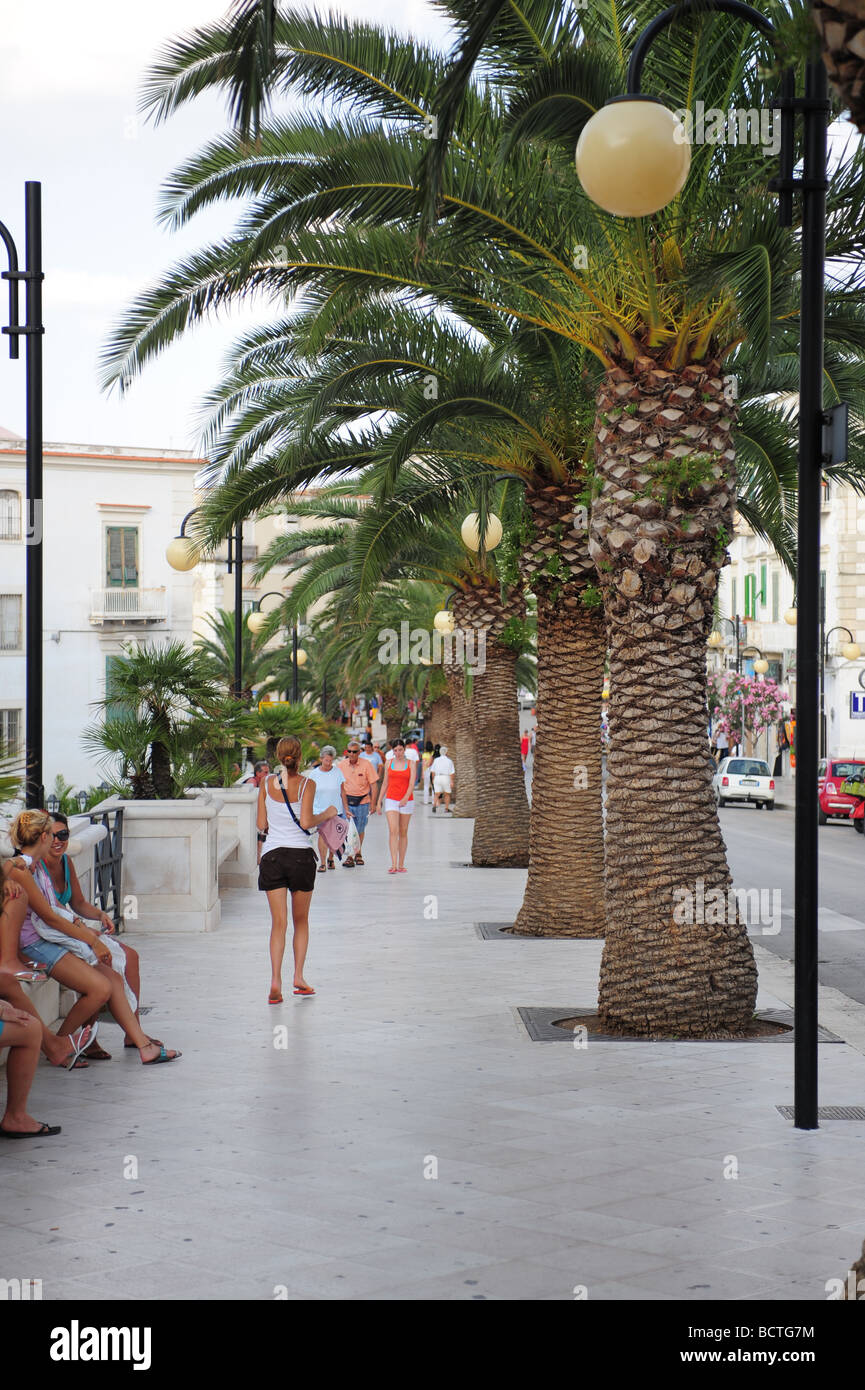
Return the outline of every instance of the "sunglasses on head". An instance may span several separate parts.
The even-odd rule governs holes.
[[[68,829],[65,829],[59,832],[52,832],[53,839],[63,841],[63,842],[68,841],[70,837],[70,833]]]

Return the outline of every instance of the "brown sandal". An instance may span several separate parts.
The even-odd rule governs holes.
[[[101,1047],[99,1043],[94,1041],[85,1048],[81,1055],[89,1061],[95,1061],[112,1060],[111,1054]]]
[[[357,866],[364,866],[364,860],[360,854],[355,854],[354,859],[354,864]]]

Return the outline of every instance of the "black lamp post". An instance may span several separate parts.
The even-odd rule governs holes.
[[[844,408],[823,414],[827,121],[830,110],[826,70],[818,52],[807,62],[804,97],[796,97],[793,69],[784,71],[777,107],[781,110],[780,175],[768,185],[779,194],[779,224],[792,226],[792,198],[797,190],[802,197],[798,487],[797,762],[795,814],[795,1065],[794,1122],[797,1128],[817,1128],[818,730],[820,494],[823,462],[843,460]],[[694,13],[723,12],[741,18],[775,44],[776,27],[753,7],[738,0],[681,0],[658,15],[637,38],[628,69],[627,94],[608,103],[586,123],[577,151],[577,168],[586,193],[608,211],[626,216],[645,216],[660,210],[683,190],[691,158],[679,122],[658,100],[640,93],[641,72],[651,43],[665,27]],[[794,177],[794,119],[801,112],[804,129],[802,176]],[[649,154],[655,166],[653,180],[642,177]],[[631,177],[624,174],[626,160],[631,159]],[[666,162],[658,153],[667,150]]]
[[[298,700],[298,666],[306,664],[307,656],[303,649],[298,649],[298,629],[295,622],[292,626],[292,684],[291,703],[296,704]],[[285,596],[278,591],[268,591],[257,600],[247,618],[247,624],[251,631],[256,632],[262,630],[266,624],[266,618],[261,610],[261,606],[265,598],[275,596],[283,600]]]
[[[6,226],[0,221],[0,236],[7,250],[8,268],[0,277],[9,281],[9,322],[1,331],[9,336],[9,355],[13,360],[19,357],[19,337],[26,337],[26,521],[25,544],[26,667],[25,724],[26,808],[43,806],[43,672],[42,649],[43,577],[43,472],[42,309],[42,280],[41,183],[28,180],[25,184],[25,270],[19,270],[16,244]],[[19,281],[25,283],[25,323],[19,324]]]
[[[730,628],[736,644],[736,671],[739,672],[741,668],[741,639],[746,633],[745,625],[738,615],[733,619],[721,618],[717,621],[721,624],[727,624]],[[715,628],[708,638],[708,645],[716,649],[722,645],[723,637],[721,631]]]
[[[242,605],[243,584],[242,573],[242,523],[238,523],[233,534],[228,536],[227,570],[229,574],[234,573],[235,582],[234,605],[235,624],[234,641],[234,675],[232,693],[239,700],[242,693],[242,624],[243,620]],[[169,545],[166,552],[168,563],[177,571],[187,571],[195,567],[200,557],[194,542],[185,535],[186,524],[199,508],[192,508],[183,519],[179,534]]]

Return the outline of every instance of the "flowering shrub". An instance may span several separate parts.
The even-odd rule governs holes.
[[[734,672],[712,673],[709,679],[709,709],[714,730],[724,730],[733,742],[741,735],[744,715],[744,730],[756,736],[783,717],[783,706],[789,696],[773,679],[762,679]]]

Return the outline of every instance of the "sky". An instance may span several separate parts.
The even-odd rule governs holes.
[[[199,450],[200,399],[219,378],[221,364],[232,341],[254,322],[271,317],[264,303],[208,322],[149,365],[123,398],[101,392],[97,365],[100,351],[127,303],[178,259],[229,231],[238,213],[238,203],[200,214],[180,233],[169,233],[156,223],[159,188],[169,171],[227,127],[224,104],[216,98],[200,99],[157,128],[143,122],[137,113],[142,80],[154,56],[170,38],[222,17],[228,0],[148,0],[145,5],[126,6],[114,0],[42,0],[40,6],[6,5],[0,35],[0,218],[14,235],[23,265],[25,179],[42,182],[44,256],[44,439],[53,442]],[[447,33],[440,16],[422,0],[329,0],[321,6],[360,20],[376,20],[446,47]],[[5,335],[0,346],[0,426],[22,435],[25,431],[24,351],[17,362],[9,359]],[[6,324],[6,284],[2,285],[2,321]]]

